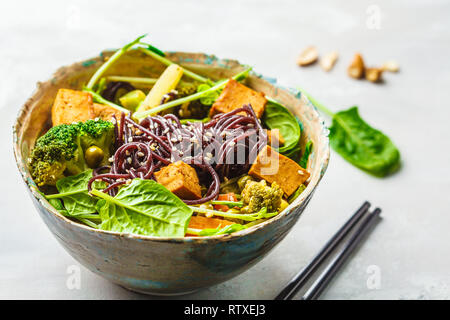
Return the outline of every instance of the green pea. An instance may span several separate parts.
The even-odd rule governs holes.
[[[85,155],[85,160],[87,164],[90,168],[95,168],[99,166],[103,160],[104,158],[104,153],[102,149],[94,145],[93,145],[86,150]]]

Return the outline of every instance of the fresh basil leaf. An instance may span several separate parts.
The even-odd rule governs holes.
[[[305,146],[305,150],[302,155],[299,161],[299,165],[306,170],[309,157],[312,152],[312,149],[313,143],[310,139],[306,144]]]
[[[121,188],[115,197],[111,197],[104,193],[94,189],[92,193],[103,199],[98,201],[97,209],[102,219],[100,229],[119,232],[132,233],[144,235],[166,237],[184,237],[188,224],[193,211],[181,200],[171,192],[161,185],[152,180],[134,179],[129,185]]]
[[[222,228],[217,228],[213,229],[209,228],[201,230],[198,235],[201,236],[209,236],[225,234],[231,234],[231,233],[246,229],[247,227],[243,225],[234,223],[236,224],[229,225]]]
[[[397,170],[400,166],[400,155],[399,151],[389,138],[379,130],[373,128],[369,125],[360,117],[357,107],[353,107],[347,110],[341,111],[333,115],[332,125],[330,128],[330,141],[332,148],[348,161],[354,165],[376,176],[383,177]]]
[[[281,134],[285,141],[284,145],[283,145],[278,148],[278,152],[289,157],[295,157],[295,155],[299,150],[299,143],[301,134],[301,130],[296,118],[288,109],[274,100],[268,99],[262,118],[262,121],[265,126],[270,129],[279,129]]]

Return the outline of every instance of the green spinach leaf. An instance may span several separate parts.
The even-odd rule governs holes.
[[[150,217],[137,213],[129,209],[125,208],[103,199],[100,199],[97,204],[97,209],[101,218],[102,223],[100,224],[99,228],[103,230],[111,231],[144,235],[153,235],[153,228]]]
[[[313,142],[310,140],[306,143],[305,148],[305,149],[299,161],[299,165],[306,170],[309,157],[312,152],[312,150]]]
[[[69,215],[68,211],[65,209],[63,204],[60,199],[53,198],[48,200],[51,205],[62,214],[62,215],[67,216]]]
[[[285,141],[284,145],[283,145],[278,148],[278,152],[289,157],[294,155],[298,150],[301,133],[301,130],[296,118],[288,109],[273,99],[268,98],[264,113],[262,117],[262,121],[265,126],[270,129],[279,129],[281,134]]]
[[[98,228],[98,225],[94,222],[91,220],[98,221],[101,217],[97,214],[80,214],[73,216],[69,214],[69,213],[64,207],[60,199],[54,198],[50,199],[49,198],[49,203],[56,209],[64,216],[72,218],[74,218],[87,225],[94,228]]]
[[[102,198],[97,205],[97,209],[101,217],[102,221],[100,229],[119,232],[132,233],[151,236],[172,237],[184,237],[188,224],[193,211],[181,200],[163,186],[152,180],[133,179],[130,185],[121,188],[116,196],[112,197],[98,190],[92,190],[92,194]]]
[[[354,165],[376,176],[383,177],[393,172],[399,168],[400,162],[400,155],[399,151],[389,138],[379,130],[373,128],[369,125],[360,117],[356,106],[351,108],[334,114],[330,131],[330,140],[332,148],[335,150],[348,161]]]
[[[301,149],[300,142],[299,144],[288,151],[287,151],[282,154],[289,158],[295,161],[295,162],[299,162],[300,161]]]
[[[87,186],[89,181],[92,177],[92,170],[87,170],[77,175],[69,176],[61,179],[56,182],[56,187],[59,193],[51,195],[47,195],[46,197],[50,202],[50,199],[60,199],[63,201],[65,210],[67,210],[68,215],[73,216],[96,213],[96,207],[97,199],[89,195]],[[105,187],[105,183],[101,182],[94,182],[93,187],[96,188],[101,188]]]
[[[302,93],[306,95],[313,105],[332,118],[332,123],[329,136],[331,147],[345,159],[357,167],[369,173],[379,177],[384,177],[398,170],[401,166],[400,153],[398,149],[388,137],[380,131],[373,128],[362,119],[359,114],[356,106],[350,108],[346,110],[334,113],[320,103],[309,95],[304,90],[300,89]]]

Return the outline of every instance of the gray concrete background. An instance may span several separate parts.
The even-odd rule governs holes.
[[[162,49],[213,53],[220,57],[233,58],[254,66],[256,71],[279,80],[283,85],[300,86],[334,111],[357,105],[366,121],[389,135],[402,152],[403,169],[394,176],[383,179],[373,178],[353,167],[333,152],[328,170],[307,210],[285,240],[257,265],[230,281],[181,298],[204,299],[272,299],[286,282],[308,261],[356,208],[366,199],[383,209],[383,220],[324,294],[323,299],[447,299],[450,295],[449,225],[450,157],[448,137],[450,64],[450,4],[446,1],[234,1],[21,1],[1,1],[0,8],[0,146],[3,153],[0,163],[2,174],[0,205],[0,298],[41,299],[139,299],[148,297],[132,293],[114,285],[81,267],[81,289],[69,290],[66,283],[70,266],[78,264],[59,245],[39,218],[19,176],[12,153],[11,127],[18,110],[33,90],[37,81],[46,80],[59,66],[95,56],[103,49],[119,47],[140,34],[149,33],[148,39]],[[369,65],[378,65],[389,59],[396,59],[402,68],[399,74],[385,74],[385,82],[379,85],[347,78],[346,68],[355,51],[360,51]],[[316,45],[321,53],[336,49],[341,54],[336,67],[329,73],[323,72],[318,65],[301,69],[295,65],[297,54],[307,45]],[[380,277],[379,288],[371,287],[374,269]]]

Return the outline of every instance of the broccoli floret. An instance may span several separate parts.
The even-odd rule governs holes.
[[[246,185],[248,181],[254,181],[253,177],[249,175],[245,175],[238,179],[237,183],[238,187],[240,190],[240,192],[242,192]]]
[[[205,118],[208,114],[209,108],[203,104],[202,104],[200,100],[195,100],[188,103],[183,104],[177,109],[177,113],[180,118],[187,119],[201,119]],[[183,86],[177,89],[177,99],[181,98],[197,93],[198,88],[199,84],[194,82],[195,83],[190,83]]]
[[[188,96],[196,93],[197,92],[197,88],[199,84],[195,82],[191,83],[187,83],[182,86],[178,87],[177,88],[177,98],[180,98]]]
[[[260,211],[263,207],[267,208],[267,212],[274,212],[278,211],[281,206],[283,193],[282,189],[279,187],[277,183],[273,182],[269,187],[264,179],[259,182],[248,180],[246,183],[241,195],[243,201],[246,206],[242,208],[242,212],[248,213],[252,213]]]
[[[108,158],[110,157],[112,144],[114,139],[114,126],[111,122],[102,120],[87,120],[85,123],[81,122],[70,124],[64,124],[53,127],[44,135],[38,139],[33,150],[29,161],[31,174],[36,183],[40,186],[47,185],[55,185],[56,181],[65,176],[79,174],[89,168],[85,158],[85,150],[92,146],[96,146],[102,150],[104,154],[103,158],[99,166],[107,163]]]

